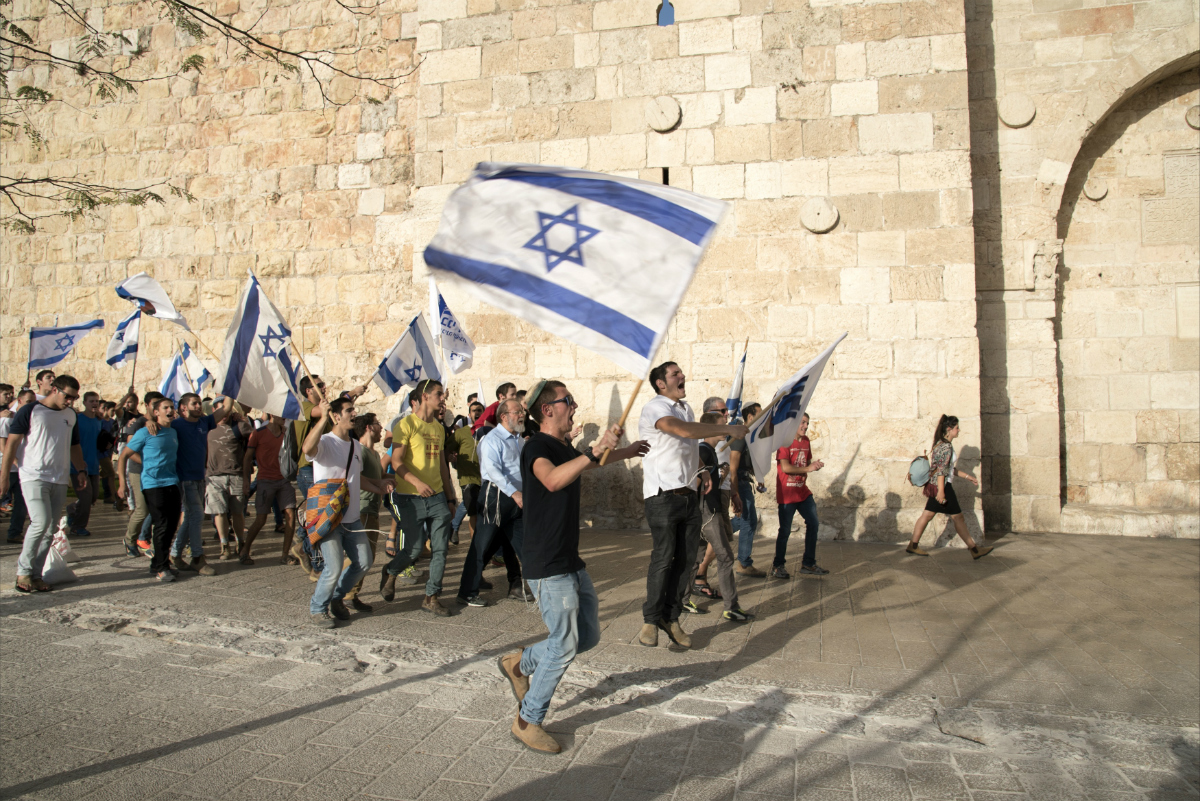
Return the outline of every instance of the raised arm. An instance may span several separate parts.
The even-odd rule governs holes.
[[[737,439],[743,439],[748,432],[748,428],[742,425],[707,424],[703,423],[690,423],[671,416],[665,416],[656,421],[655,428],[668,434],[687,439],[702,439],[714,436],[730,436]]]

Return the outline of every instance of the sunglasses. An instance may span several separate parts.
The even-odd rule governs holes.
[[[79,394],[69,394],[65,393],[62,393],[68,402],[73,402],[78,400],[80,396]]]
[[[569,394],[564,397],[550,402],[545,403],[542,405],[554,405],[560,403],[570,406],[577,406],[577,405],[572,395]]]

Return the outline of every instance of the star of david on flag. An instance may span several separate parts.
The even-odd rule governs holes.
[[[104,327],[104,320],[97,319],[84,323],[70,326],[34,328],[30,328],[30,338],[28,370],[42,369],[61,362],[86,335],[92,331]]]
[[[795,439],[801,416],[805,413],[824,368],[836,347],[848,335],[844,332],[838,339],[784,383],[750,426],[746,439],[757,481],[762,482],[775,468],[774,456],[778,449],[789,445]]]
[[[135,356],[138,350],[138,342],[141,312],[140,308],[120,322],[108,346],[106,353],[106,363],[115,368],[119,367]]]
[[[441,381],[442,377],[433,348],[433,338],[423,315],[418,314],[383,359],[372,379],[387,397],[405,388],[415,386],[421,381],[427,379]]]
[[[281,314],[266,295],[252,272],[242,292],[238,308],[228,330],[222,355],[225,372],[217,390],[221,395],[230,396],[243,405],[292,420],[300,419],[302,415],[298,387],[301,369],[291,353],[290,329]]]
[[[729,204],[669,186],[574,169],[523,164],[479,163],[470,179],[452,193],[445,205],[438,232],[423,254],[437,282],[458,286],[485,302],[606,357],[641,377],[646,375],[710,239]]]

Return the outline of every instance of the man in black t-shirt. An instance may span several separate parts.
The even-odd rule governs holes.
[[[557,381],[542,381],[530,393],[529,415],[539,424],[540,431],[529,438],[521,453],[525,535],[523,546],[523,573],[537,599],[549,636],[544,641],[498,659],[501,673],[509,680],[520,707],[511,729],[515,738],[533,750],[558,754],[562,747],[541,727],[556,687],[576,655],[597,645],[600,637],[597,595],[579,553],[580,473],[598,466],[605,449],[612,449],[608,464],[646,454],[650,446],[641,441],[625,448],[614,449],[623,431],[616,424],[589,450],[582,453],[569,444],[576,404],[563,383]]]

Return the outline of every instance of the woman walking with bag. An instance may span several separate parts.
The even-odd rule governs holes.
[[[925,510],[917,520],[912,538],[905,552],[911,554],[926,556],[930,554],[919,547],[920,540],[927,526],[937,514],[945,514],[950,516],[957,532],[971,552],[974,559],[978,559],[993,551],[991,546],[978,546],[968,532],[964,517],[951,482],[952,475],[956,475],[978,485],[978,480],[969,474],[955,468],[955,453],[951,443],[960,433],[958,417],[942,415],[937,426],[930,458],[930,484],[937,492],[927,500]]]

